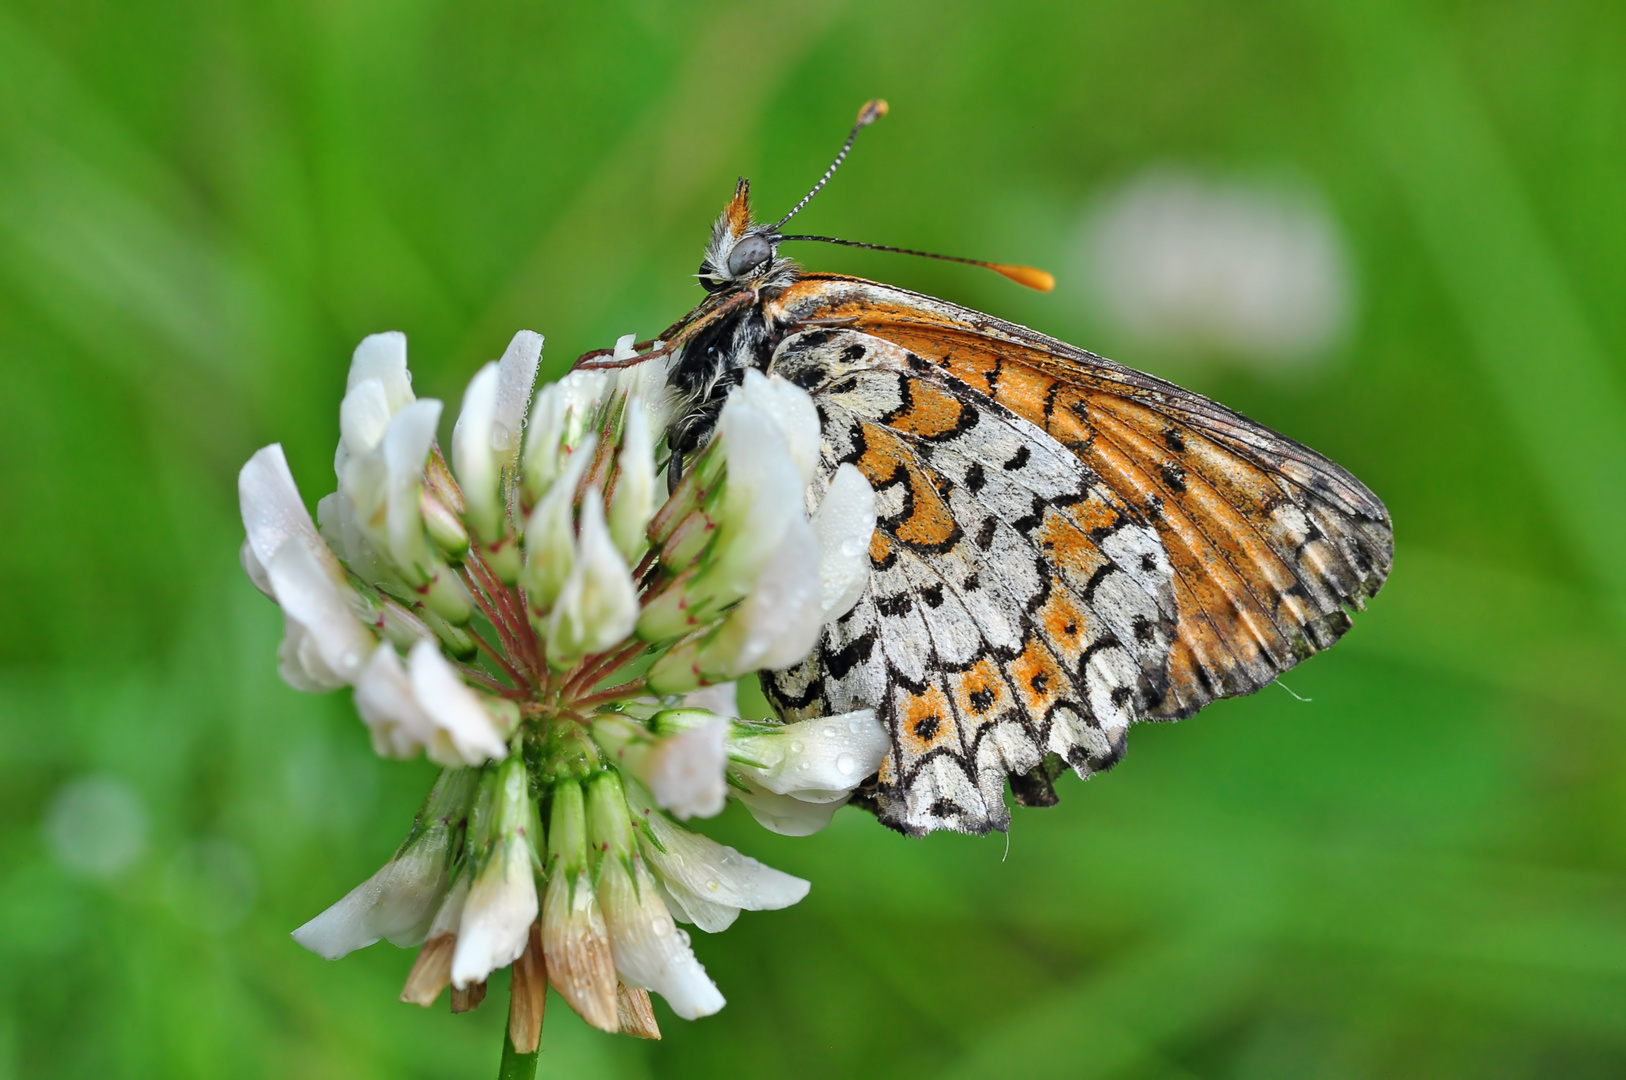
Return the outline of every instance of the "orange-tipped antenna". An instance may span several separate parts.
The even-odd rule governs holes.
[[[831,178],[847,156],[861,130],[888,113],[888,105],[883,99],[874,99],[865,103],[860,110],[855,124],[834,160],[820,179],[808,193],[784,216],[772,227],[776,230],[807,205],[811,200]]]
[[[820,242],[879,251],[903,254],[982,267],[996,272],[1019,284],[1037,291],[1050,292],[1055,286],[1055,276],[1045,271],[1031,267],[944,255],[897,247],[851,241],[829,237],[805,235],[775,235],[770,238],[774,244],[786,241],[805,241]]]

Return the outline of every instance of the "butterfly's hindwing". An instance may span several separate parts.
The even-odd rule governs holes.
[[[874,704],[889,728],[894,745],[876,780],[872,798],[883,820],[910,833],[942,828],[979,832],[1007,824],[1003,794],[1007,776],[1037,774],[1033,798],[1046,801],[1045,755],[1057,754],[1085,777],[1117,761],[1128,726],[1159,700],[1176,613],[1170,565],[1153,530],[1074,455],[1026,421],[943,371],[889,343],[849,331],[816,331],[788,339],[775,354],[773,369],[812,390],[824,423],[823,473],[849,460],[871,479],[880,513],[870,586],[854,610],[827,629],[819,651],[804,664],[767,680],[771,696],[789,718]]]

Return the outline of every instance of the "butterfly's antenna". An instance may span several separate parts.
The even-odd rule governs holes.
[[[1045,271],[1031,267],[944,255],[897,247],[852,241],[829,237],[806,235],[776,235],[770,238],[774,244],[786,241],[813,241],[886,252],[897,253],[988,268],[1024,286],[1043,292],[1051,291],[1055,284],[1055,276]]]
[[[807,205],[810,201],[832,177],[847,156],[861,130],[888,113],[888,105],[883,99],[874,99],[865,103],[860,110],[855,124],[833,162],[812,189],[784,216],[772,227],[776,230]]]

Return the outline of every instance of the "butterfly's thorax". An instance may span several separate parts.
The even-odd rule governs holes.
[[[714,428],[723,403],[749,369],[766,370],[775,347],[782,339],[787,326],[775,302],[796,277],[793,266],[777,273],[771,285],[716,294],[673,328],[688,337],[676,351],[668,371],[671,385],[681,405],[669,434],[669,445],[685,454],[704,443]]]

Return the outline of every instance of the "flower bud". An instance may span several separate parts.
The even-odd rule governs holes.
[[[725,776],[726,755],[725,746],[730,730],[729,720],[698,710],[682,710],[683,722],[656,729],[661,737],[652,738],[650,732],[621,716],[604,716],[595,721],[591,729],[594,738],[610,758],[654,795],[655,804],[681,818],[714,816],[724,808],[727,792]],[[667,712],[657,714],[652,723],[675,714]]]
[[[631,857],[634,847],[631,823],[624,790],[618,777],[612,770],[595,775],[586,786],[586,808],[587,836],[590,847],[607,861],[625,860]]]
[[[435,495],[426,488],[420,491],[419,508],[431,540],[444,552],[456,559],[461,559],[469,547],[469,535],[461,519],[440,501]]]
[[[482,831],[472,849],[481,862],[472,866],[473,880],[458,931],[458,939],[452,962],[452,985],[458,989],[486,979],[490,972],[516,960],[527,946],[530,928],[539,911],[534,869],[535,816],[529,793],[529,782],[521,755],[513,755],[495,770],[494,788],[481,794],[492,802],[487,821],[475,823]]]
[[[868,709],[781,725],[737,725],[730,746],[733,773],[775,793],[794,796],[805,802],[843,801],[858,784],[877,771],[890,746],[890,739],[873,711]]]
[[[705,635],[697,633],[673,645],[653,663],[645,677],[645,684],[651,692],[663,696],[686,694],[699,688],[704,682],[700,665],[700,655]]]
[[[433,567],[418,498],[424,471],[441,413],[441,403],[432,399],[416,401],[397,412],[386,429],[380,448],[385,469],[385,546],[394,565],[413,586],[421,585],[433,576]]]
[[[646,411],[640,399],[626,399],[623,411],[623,427],[618,459],[619,472],[610,501],[608,517],[611,534],[617,547],[629,562],[635,562],[649,546],[646,531],[655,509],[658,478],[652,436]]]
[[[504,508],[500,480],[501,464],[492,445],[492,430],[495,420],[499,372],[497,362],[491,362],[482,367],[468,385],[452,437],[453,465],[467,507],[465,516],[476,535],[489,543],[501,537]]]
[[[610,376],[605,371],[575,370],[557,382],[547,385],[538,393],[532,411],[532,421],[525,442],[522,470],[524,491],[528,502],[535,503],[559,478],[573,453],[586,436],[611,385]]]
[[[340,406],[340,426],[341,438],[335,461],[335,472],[342,477],[346,461],[372,452],[381,442],[390,420],[394,416],[384,384],[378,378],[369,378],[355,383],[347,392]]]
[[[557,597],[547,625],[547,648],[549,663],[563,670],[586,654],[602,651],[622,641],[632,632],[639,615],[638,592],[626,562],[614,545],[605,519],[602,497],[597,488],[589,488],[584,499],[573,566]]]
[[[443,564],[437,562],[430,564],[427,581],[419,586],[416,591],[421,595],[425,606],[453,625],[461,626],[469,622],[474,612],[473,600],[463,582]]]
[[[520,585],[525,589],[537,613],[543,615],[550,612],[573,567],[575,559],[575,497],[582,478],[591,462],[596,445],[596,438],[590,435],[576,450],[559,476],[547,489],[531,514],[525,530],[525,565],[519,576]]]
[[[748,595],[792,521],[804,523],[804,481],[774,417],[736,394],[727,400],[717,426],[727,460],[717,517],[718,535],[706,557],[705,568],[690,587],[691,603],[702,622],[724,607]]]

